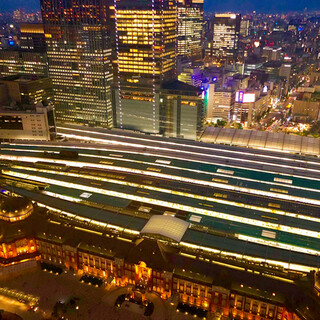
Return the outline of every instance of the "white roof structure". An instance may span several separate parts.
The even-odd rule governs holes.
[[[153,215],[146,224],[141,231],[141,234],[147,234],[160,235],[178,242],[180,242],[182,238],[189,226],[189,223],[185,221],[175,217],[168,215]]]
[[[208,127],[205,131],[201,138],[201,141],[207,143],[213,143],[229,145],[272,150],[297,153],[308,155],[313,155],[320,156],[320,139],[316,138],[299,136],[300,135],[293,135],[282,133],[277,133],[262,131],[246,130],[226,128]]]

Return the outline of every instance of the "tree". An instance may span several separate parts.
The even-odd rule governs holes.
[[[227,123],[227,121],[220,119],[222,120],[218,119],[217,122],[217,126],[221,127],[225,127]]]

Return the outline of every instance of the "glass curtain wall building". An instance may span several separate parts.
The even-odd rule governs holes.
[[[226,58],[231,60],[236,59],[238,53],[239,37],[240,29],[241,15],[239,14],[225,13],[227,14],[215,14],[214,21],[213,41],[212,46],[212,55],[219,59],[226,59]]]
[[[56,112],[57,120],[61,122],[75,123],[96,126],[113,127],[113,117],[111,99],[111,86],[113,78],[111,58],[112,50],[111,40],[112,22],[110,13],[113,11],[112,0],[40,0],[48,54],[49,74],[53,81],[56,105]]]
[[[135,130],[143,132],[156,133],[160,132],[159,90],[162,83],[175,77],[176,61],[176,35],[177,7],[175,1],[163,0],[114,0],[115,15],[116,45],[115,74],[114,99],[116,114],[116,127]]]
[[[203,10],[204,0],[178,0],[178,37],[177,41],[178,55],[182,56],[186,56],[195,59],[200,59],[202,56],[203,25]]]
[[[198,140],[203,132],[203,126],[205,113],[204,102],[202,97],[203,91],[199,88],[176,80],[163,84],[160,97],[161,119],[161,132],[164,136],[193,140]]]

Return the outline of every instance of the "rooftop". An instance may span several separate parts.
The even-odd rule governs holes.
[[[258,131],[235,129],[224,128],[208,127],[205,131],[200,140],[207,143],[220,143],[228,145],[238,146],[252,148],[259,148],[267,150],[273,149],[274,150],[299,153],[307,155],[315,155],[320,156],[320,139],[287,134],[283,133],[275,133],[263,131]]]
[[[24,83],[29,82],[36,81],[40,80],[47,79],[46,77],[37,75],[21,74],[17,75],[12,75],[1,78],[0,79],[0,83],[6,82],[8,81],[12,81]]]
[[[33,207],[32,203],[29,199],[22,197],[10,197],[2,199],[1,198],[0,205],[0,219],[7,221],[14,222],[20,220],[22,220],[30,216],[33,211]]]
[[[180,242],[189,226],[189,223],[178,218],[173,217],[169,215],[153,215],[141,231],[141,234],[146,234],[159,235],[168,238],[177,242]]]
[[[179,80],[175,80],[173,81],[167,82],[162,85],[162,89],[176,91],[191,92],[196,93],[200,93],[201,91],[196,87],[180,81]]]
[[[319,265],[319,217],[320,161],[317,157],[300,156],[295,150],[288,152],[289,147],[295,146],[294,137],[286,134],[280,150],[269,150],[282,138],[278,135],[265,144],[260,145],[264,132],[244,130],[239,130],[240,136],[232,144],[236,144],[244,137],[258,147],[242,148],[222,144],[235,136],[235,130],[224,131],[214,144],[168,139],[114,130],[106,130],[71,126],[63,129],[65,135],[79,136],[81,140],[88,136],[97,143],[85,144],[74,141],[37,144],[23,143],[1,144],[0,158],[3,164],[10,165],[1,172],[16,181],[19,177],[30,181],[29,189],[25,187],[25,180],[21,185],[11,184],[8,189],[55,209],[58,215],[71,221],[81,228],[92,228],[100,234],[107,230],[124,238],[140,237],[156,239],[160,242],[171,242],[178,247],[189,248],[192,253],[202,250],[209,255],[242,256],[236,260],[252,257],[264,261],[277,258],[283,266],[290,262],[289,268],[299,267],[309,269]],[[59,156],[61,150],[75,150],[79,156],[75,159],[67,159]],[[45,190],[36,188],[39,183],[44,185]],[[21,161],[12,163],[18,156]],[[153,219],[160,219],[158,223],[153,223]],[[84,227],[78,224],[85,223]]]

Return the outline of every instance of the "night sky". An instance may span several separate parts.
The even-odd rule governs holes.
[[[229,11],[246,12],[255,10],[259,12],[275,12],[298,11],[302,11],[306,6],[308,10],[320,10],[320,0],[205,0],[205,4],[206,10],[215,11]],[[40,0],[0,0],[0,11],[12,10],[20,7],[24,7],[30,9],[35,10],[39,9],[39,4]]]

